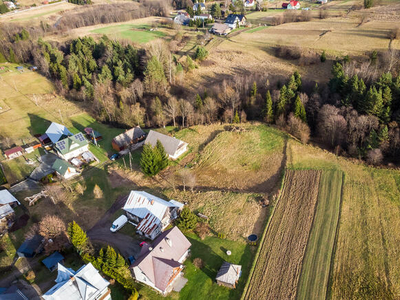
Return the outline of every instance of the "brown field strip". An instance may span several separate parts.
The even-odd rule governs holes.
[[[244,295],[243,299],[295,299],[297,287],[300,275],[302,263],[313,220],[318,193],[321,171],[305,170],[286,170],[284,185],[281,197],[275,209],[273,217],[268,226],[252,276],[250,280],[248,288]]]

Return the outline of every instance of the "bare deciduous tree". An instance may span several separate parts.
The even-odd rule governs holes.
[[[167,116],[170,117],[173,121],[174,128],[176,125],[176,118],[179,114],[179,103],[175,97],[170,97],[168,100],[167,104],[164,105],[164,110]]]
[[[327,142],[332,146],[340,145],[344,140],[346,136],[346,131],[347,123],[343,116],[339,114],[339,109],[333,106],[329,105],[324,105],[321,109],[319,113],[318,120],[318,128],[320,136]]]
[[[369,151],[368,151],[367,155],[367,159],[368,163],[375,165],[377,165],[381,163],[383,159],[382,151],[379,149],[373,149]]]

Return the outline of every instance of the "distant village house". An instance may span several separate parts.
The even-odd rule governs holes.
[[[218,35],[225,35],[225,36],[230,33],[232,29],[226,24],[215,23],[211,29],[210,30],[211,33]]]
[[[4,154],[7,159],[13,159],[22,156],[24,152],[24,149],[22,147],[18,146],[4,151]]]
[[[60,140],[64,139],[69,136],[70,136],[74,135],[63,125],[56,123],[53,122],[46,131],[47,138],[53,143],[57,143]],[[42,137],[45,139],[45,136]]]
[[[67,161],[75,157],[77,157],[85,152],[89,151],[88,146],[89,148],[89,144],[88,142],[82,133],[77,133],[77,134],[65,138],[56,142],[54,148],[57,152],[58,156]]]
[[[229,14],[225,21],[225,25],[226,24],[232,29],[234,29],[238,26],[245,26],[246,24],[246,18],[244,15],[238,14]]]
[[[21,203],[7,190],[0,190],[0,235],[4,234],[13,224],[15,219],[15,215],[13,207],[15,207]]]

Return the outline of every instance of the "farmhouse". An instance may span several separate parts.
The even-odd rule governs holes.
[[[288,5],[287,4],[287,9],[300,9],[300,2],[298,1],[290,1]]]
[[[101,276],[91,263],[83,266],[77,271],[67,268],[60,264],[58,264],[58,275],[55,281],[57,283],[41,297],[46,300],[62,300],[66,299],[71,300],[93,300],[97,299],[106,300],[111,300],[111,292],[108,287],[110,283]]]
[[[186,12],[184,12],[180,11],[174,19],[174,23],[181,25],[188,25],[190,20],[190,15]]]
[[[72,136],[72,133],[63,125],[56,123],[53,122],[45,132],[47,136],[51,141],[53,143],[57,143],[59,140],[64,139],[69,136]]]
[[[145,132],[138,126],[137,126],[115,137],[112,141],[112,148],[119,152],[127,148],[131,145],[134,145],[144,140],[146,136]]]
[[[180,156],[185,152],[187,151],[187,148],[188,144],[174,137],[171,137],[167,135],[162,134],[158,132],[151,130],[148,135],[145,141],[145,144],[149,144],[155,147],[157,143],[157,141],[160,141],[169,157],[172,159],[176,159]]]
[[[198,8],[199,4],[200,6],[202,11],[206,10],[206,8],[205,3],[197,3],[193,5],[193,11],[196,12]]]
[[[215,34],[218,35],[226,35],[230,33],[232,29],[226,24],[215,23],[211,29],[210,28],[210,32]]]
[[[54,169],[58,175],[62,176],[63,178],[68,179],[77,175],[79,175],[79,174],[76,169],[76,168],[66,161],[59,159],[57,159],[52,166],[52,169]]]
[[[5,151],[4,150],[4,154],[7,159],[13,159],[23,155],[24,149],[22,147],[18,146],[19,147],[15,147]]]
[[[174,288],[174,284],[178,283],[181,287],[188,281],[182,275],[183,264],[189,253],[191,244],[183,234],[177,227],[173,227],[158,237],[151,246],[147,244],[143,245],[141,252],[138,258],[130,267],[136,280],[145,284],[151,287],[164,295],[168,294]]]
[[[56,151],[59,156],[60,157],[67,161],[75,157],[77,157],[85,152],[87,152],[89,146],[88,142],[82,133],[79,133],[72,136],[63,139],[55,143],[55,147],[54,147]]]
[[[237,265],[229,263],[225,261],[218,272],[216,278],[218,285],[224,286],[230,288],[236,288],[236,285],[241,275],[241,265]]]
[[[239,24],[239,27],[242,26],[246,25],[246,18],[244,15],[238,14],[229,14],[225,21],[225,25],[226,23],[231,29],[235,29]]]
[[[0,235],[10,228],[14,222],[14,212],[13,207],[17,206],[15,205],[20,205],[20,202],[7,190],[0,190]]]
[[[255,1],[253,0],[247,0],[246,2],[245,0],[244,6],[247,7],[253,7],[255,5]]]
[[[177,218],[184,205],[179,202],[174,200],[166,201],[162,199],[143,191],[131,191],[123,208],[126,213],[129,220],[135,225],[138,233],[145,236],[150,239],[155,239],[173,220]]]

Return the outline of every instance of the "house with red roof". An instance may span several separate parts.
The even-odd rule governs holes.
[[[147,285],[164,295],[168,294],[171,290],[180,291],[188,280],[182,276],[183,264],[189,254],[191,243],[176,226],[162,233],[151,245],[146,243],[142,245],[141,253],[135,262],[130,267],[134,277],[138,281]]]
[[[287,5],[287,9],[300,9],[300,2],[298,1],[289,1],[291,2]]]
[[[23,155],[24,149],[22,147],[18,146],[19,147],[16,147],[9,149],[5,151],[4,152],[5,157],[8,159],[13,159]]]

